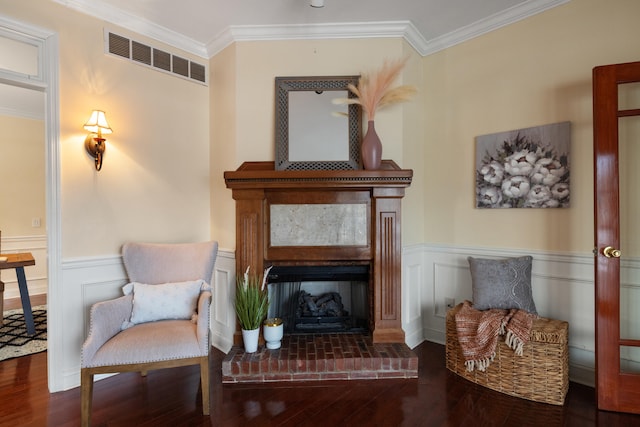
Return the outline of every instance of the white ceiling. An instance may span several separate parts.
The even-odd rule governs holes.
[[[72,0],[53,0],[59,3],[207,58],[212,56],[231,42],[241,39],[324,38],[390,36],[403,36],[423,55],[519,20],[566,2],[570,0],[324,0],[325,6],[321,8],[310,7],[310,0]]]

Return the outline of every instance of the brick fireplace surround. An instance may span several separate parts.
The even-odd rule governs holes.
[[[241,346],[241,336],[238,330],[234,337],[234,346],[223,362],[223,382],[246,382],[380,378],[417,378],[417,358],[404,343],[405,337],[401,325],[401,201],[405,190],[411,183],[412,171],[400,169],[393,161],[385,160],[379,170],[337,170],[275,171],[273,162],[246,162],[235,171],[225,172],[224,177],[236,203],[236,274],[242,275],[248,265],[254,271],[261,271],[267,266],[368,265],[370,273],[369,284],[369,334],[299,334],[285,335],[281,349],[273,351],[263,347],[253,354],[245,354]],[[345,205],[365,214],[364,239],[351,243],[324,244],[312,246],[282,244],[271,228],[272,220],[270,216],[273,206],[315,206]]]

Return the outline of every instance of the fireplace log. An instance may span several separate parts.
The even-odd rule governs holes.
[[[342,302],[342,298],[338,292],[329,292],[318,296],[314,296],[303,290],[299,292],[298,301],[298,306],[297,313],[298,317],[339,317],[348,316],[348,311],[344,310],[344,306]]]

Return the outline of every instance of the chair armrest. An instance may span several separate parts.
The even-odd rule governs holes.
[[[199,297],[198,304],[197,328],[196,332],[198,341],[202,354],[208,355],[210,346],[209,341],[210,308],[211,304],[212,295],[210,291],[202,291]]]
[[[123,322],[128,321],[131,315],[133,304],[133,298],[131,294],[115,299],[94,304],[91,308],[89,333],[82,347],[82,356],[81,367],[89,366],[96,352],[110,339],[121,331]]]

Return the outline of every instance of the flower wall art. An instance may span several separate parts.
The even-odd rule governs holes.
[[[571,131],[571,122],[558,123],[480,136],[476,137],[476,208],[567,208],[570,203],[570,164],[569,160]]]

